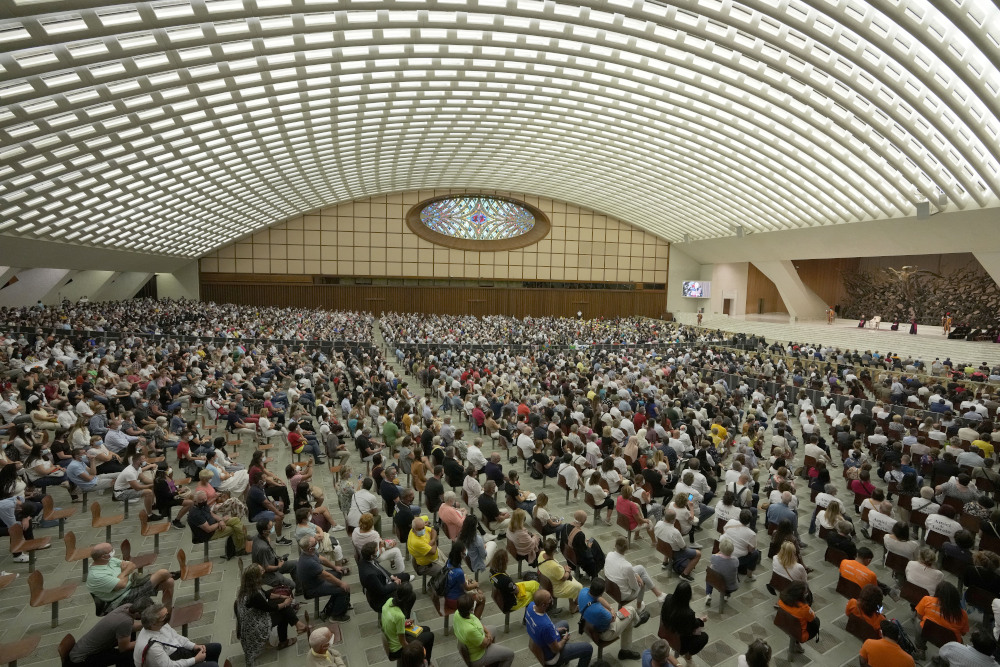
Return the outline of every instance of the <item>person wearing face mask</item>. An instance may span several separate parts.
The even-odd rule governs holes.
[[[73,453],[73,460],[66,466],[66,475],[72,483],[82,491],[89,492],[113,487],[116,479],[120,473],[114,473],[98,474],[94,463],[86,458],[84,448],[74,448]]]
[[[91,548],[91,564],[87,581],[87,588],[96,599],[103,610],[111,610],[123,604],[132,603],[144,597],[154,597],[158,592],[162,594],[162,602],[168,609],[172,607],[174,587],[174,575],[163,568],[150,575],[140,575],[132,562],[118,559],[111,544],[101,543]]]
[[[263,582],[270,587],[284,586],[290,588],[294,587],[297,595],[300,591],[297,582],[293,580],[297,571],[297,561],[288,559],[287,555],[279,557],[271,544],[270,540],[275,531],[274,522],[269,520],[256,521],[257,536],[253,539],[251,555],[253,563],[260,565],[264,569]],[[293,578],[286,577],[281,575],[289,575]]]
[[[154,494],[152,490],[153,484],[144,484],[139,481],[139,475],[143,472],[157,470],[156,464],[146,464],[142,453],[136,451],[131,458],[130,465],[126,467],[118,474],[113,487],[113,498],[126,503],[140,498],[144,505],[149,521],[159,521],[165,518],[153,511]]]
[[[291,545],[291,540],[282,536],[284,515],[280,502],[276,504],[268,499],[265,491],[266,481],[263,476],[251,474],[251,482],[247,496],[248,516],[253,523],[265,519],[274,522],[276,534],[276,543],[282,545]]]
[[[229,538],[225,548],[225,556],[227,560],[237,555],[245,555],[246,536],[242,521],[239,517],[221,517],[214,514],[209,507],[206,494],[202,491],[196,491],[193,495],[194,506],[190,510],[188,514],[188,523],[192,532],[192,537],[195,544],[203,543],[215,539]]]
[[[316,537],[308,536],[299,540],[300,556],[297,565],[297,579],[300,583],[306,598],[320,598],[329,594],[330,598],[320,613],[321,620],[331,619],[338,622],[348,622],[351,617],[347,612],[351,609],[350,596],[350,586],[335,574],[336,566],[328,559],[318,554]]]

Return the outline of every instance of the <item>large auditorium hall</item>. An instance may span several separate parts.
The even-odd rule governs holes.
[[[46,667],[609,667],[1000,667],[1000,3],[989,0],[0,0],[0,664]]]

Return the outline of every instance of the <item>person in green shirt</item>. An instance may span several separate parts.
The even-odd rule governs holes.
[[[467,593],[459,598],[457,604],[457,613],[454,617],[454,630],[457,640],[468,649],[470,660],[472,667],[482,667],[486,665],[497,665],[501,667],[511,667],[515,657],[514,651],[495,643],[496,628],[484,628],[479,618],[472,613],[476,603],[475,597]]]
[[[383,438],[385,447],[389,449],[391,453],[394,450],[397,437],[399,433],[399,428],[390,416],[385,422],[382,429]]]
[[[415,641],[423,644],[426,652],[426,660],[430,661],[435,637],[429,628],[412,623],[410,630],[407,629],[407,619],[416,600],[412,585],[408,582],[402,582],[398,586],[394,595],[387,600],[381,611],[381,618],[382,630],[387,641],[390,660],[398,660],[405,646],[409,643]]]

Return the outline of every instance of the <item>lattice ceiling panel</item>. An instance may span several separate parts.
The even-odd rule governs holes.
[[[912,215],[917,201],[945,196],[953,208],[996,206],[1000,192],[1000,10],[990,0],[900,0],[870,4],[859,0],[685,1],[669,3],[616,0],[568,3],[527,0],[342,0],[188,0],[134,4],[0,0],[0,52],[0,234],[193,257],[296,214],[350,199],[407,189],[471,187],[530,192],[595,208],[671,240],[730,236],[738,224],[751,233]]]

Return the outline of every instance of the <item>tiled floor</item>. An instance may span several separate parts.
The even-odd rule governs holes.
[[[754,638],[768,638],[775,652],[774,665],[815,663],[826,666],[856,664],[859,642],[844,631],[844,600],[835,592],[836,570],[823,561],[824,544],[803,532],[806,564],[815,569],[810,583],[815,595],[814,609],[823,623],[818,642],[808,643],[805,654],[789,660],[786,639],[772,624],[774,600],[763,587],[770,576],[768,563],[759,571],[756,583],[746,582],[720,613],[717,599],[708,611],[710,644],[694,659],[697,665],[735,665],[735,658]],[[49,628],[50,609],[28,607],[27,565],[13,564],[7,555],[0,557],[1,569],[22,573],[19,579],[0,594],[0,642],[9,642],[35,632],[43,636],[38,651],[21,662],[25,665],[57,665],[56,646],[67,632],[79,636],[94,624],[93,605],[83,584],[69,602],[61,605],[59,628]],[[235,636],[231,602],[238,583],[238,563],[221,560],[222,544],[212,545],[214,572],[202,580],[202,599],[206,605],[205,618],[192,626],[188,635],[197,641],[218,641],[224,645],[223,657],[231,659],[235,667],[245,664]],[[367,608],[356,574],[347,577],[353,588],[354,611],[352,621],[342,624],[343,642],[333,647],[341,653],[350,667],[390,667],[383,652],[375,613]],[[38,569],[44,574],[46,586],[80,581],[81,565],[64,563],[64,550],[55,528],[37,531],[53,538],[53,548],[38,554]],[[460,665],[454,638],[442,636],[443,621],[431,608],[428,598],[420,597],[415,610],[418,620],[438,634],[433,661],[438,665]],[[189,531],[171,529],[161,537],[158,567],[177,569],[176,552],[180,547],[188,551],[193,562],[201,562],[202,548],[192,548]],[[660,568],[660,558],[645,538],[629,554],[634,563],[642,563],[665,590],[671,590],[678,580]],[[517,650],[517,667],[537,664],[526,647],[525,633],[518,617],[511,619],[510,633],[502,635],[501,642]],[[144,553],[153,549],[153,539],[140,537],[134,512],[129,522],[112,528],[114,543],[130,537],[134,553]],[[66,528],[75,532],[79,546],[103,541],[103,529],[91,529],[89,515],[78,514],[69,520]],[[270,648],[261,658],[260,664],[297,665],[308,648],[303,637],[295,647],[279,653]],[[548,483],[555,515],[568,515],[583,503],[567,500],[554,483]],[[635,632],[636,643],[646,648],[655,638],[659,608],[655,601],[649,607],[655,618]],[[907,604],[886,600],[887,615],[898,617],[912,633],[915,627]],[[588,525],[588,535],[597,537],[608,552],[620,528]],[[706,529],[699,540],[709,548],[696,572],[697,590],[703,591],[704,573],[714,531]],[[483,622],[503,629],[503,617],[489,600]],[[177,604],[193,600],[194,583],[186,582],[177,584]],[[807,525],[811,505],[807,492],[801,489],[803,526]],[[326,487],[328,498],[333,497],[328,471],[318,471],[318,482]],[[605,659],[617,665],[617,645],[605,651]],[[55,493],[57,504],[68,506],[68,498],[60,488]],[[107,512],[117,512],[107,495],[99,499]],[[276,462],[283,465],[289,454],[275,449]],[[704,609],[704,595],[698,594],[695,603],[696,612]],[[524,476],[525,483],[536,492],[542,485]],[[882,581],[890,581],[886,569],[875,567]],[[761,548],[767,549],[767,535],[761,530]],[[244,458],[251,456],[244,447]],[[783,337],[795,337],[794,331]]]

